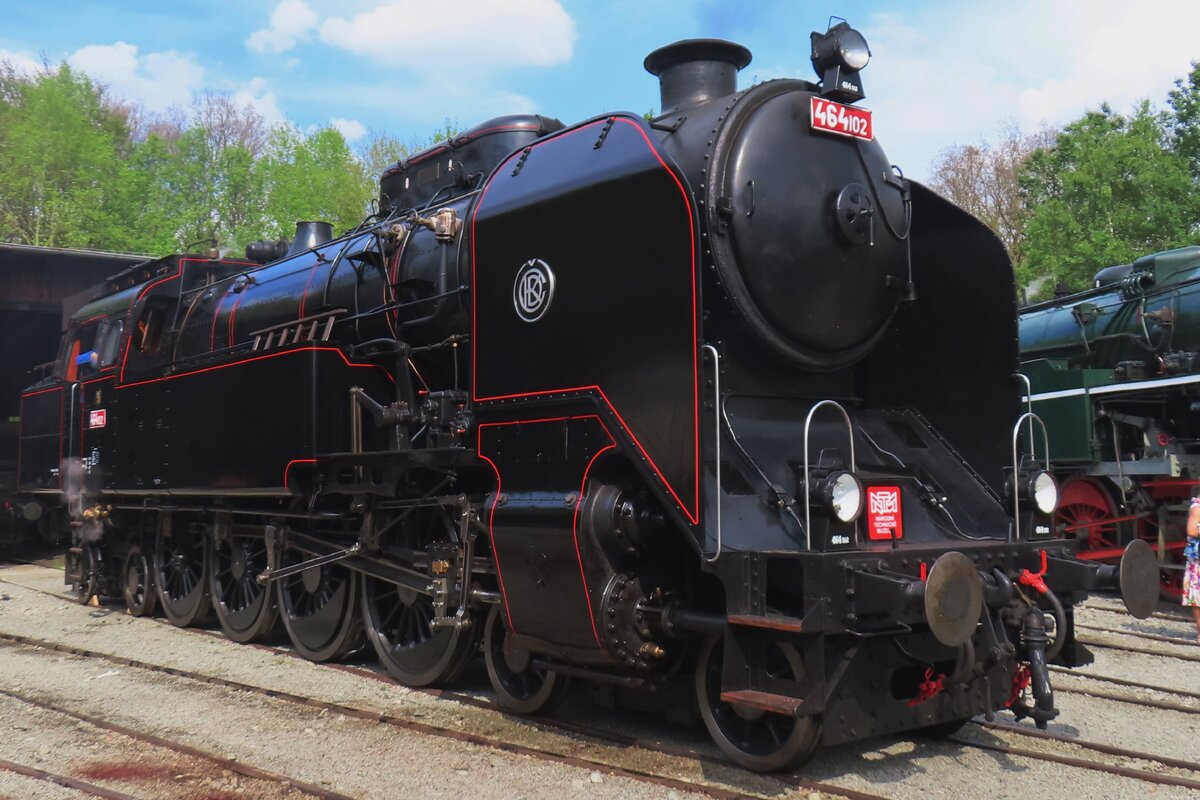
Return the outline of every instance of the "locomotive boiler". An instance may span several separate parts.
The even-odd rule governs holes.
[[[1125,543],[1139,537],[1147,541],[1159,556],[1163,598],[1178,601],[1181,596],[1187,500],[1200,482],[1200,427],[1196,420],[1196,390],[1200,383],[1200,247],[1188,247],[1141,257],[1131,264],[1108,267],[1096,273],[1093,288],[1027,307],[1020,314],[1021,369],[1030,381],[1032,406],[1049,426],[1054,472],[1062,482],[1062,501],[1055,521],[1058,534],[1084,543],[1079,557],[1109,562],[1119,556]]]
[[[842,22],[811,40],[820,83],[781,79],[737,90],[750,51],[723,40],[686,40],[653,52],[644,65],[661,80],[662,113],[654,119],[618,112],[570,125],[532,114],[497,118],[398,164],[381,176],[378,212],[338,239],[310,224],[283,258],[269,242],[250,249],[261,265],[178,256],[139,266],[77,315],[65,337],[60,372],[24,394],[22,484],[73,509],[69,576],[82,598],[122,591],[135,614],[161,609],[175,625],[202,624],[212,609],[226,635],[243,642],[267,636],[279,619],[295,649],[315,661],[335,659],[369,642],[390,674],[409,686],[451,682],[480,650],[499,702],[522,714],[549,710],[576,677],[637,694],[686,687],[715,742],[737,763],[758,770],[789,768],[825,745],[911,729],[942,733],[1005,707],[1044,726],[1056,713],[1046,663],[1086,664],[1090,654],[1074,640],[1071,607],[1094,587],[1120,587],[1132,612],[1149,614],[1157,565],[1144,543],[1133,543],[1117,568],[1075,559],[1077,543],[1051,535],[1058,487],[1020,438],[1038,420],[1019,404],[1013,274],[1002,247],[981,223],[893,168],[874,136],[870,112],[857,106],[869,52],[861,35]]]

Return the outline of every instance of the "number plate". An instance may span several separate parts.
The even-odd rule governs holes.
[[[869,110],[836,103],[813,95],[810,99],[811,126],[815,130],[819,130],[866,140],[873,140],[873,130],[872,115]]]

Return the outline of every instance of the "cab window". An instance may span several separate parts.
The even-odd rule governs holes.
[[[92,324],[76,330],[69,335],[69,342],[63,367],[63,374],[66,382],[74,382],[94,372],[97,364],[94,352],[98,326]]]
[[[161,307],[151,302],[146,305],[139,316],[131,333],[131,346],[141,352],[151,354],[158,352],[161,345],[164,319],[164,313]]]
[[[117,360],[123,328],[123,320],[109,320],[102,323],[98,333],[95,349],[98,355],[100,368],[110,366]]]

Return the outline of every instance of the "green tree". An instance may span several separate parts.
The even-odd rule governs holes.
[[[64,246],[124,249],[129,220],[121,206],[121,183],[125,176],[124,159],[129,149],[129,137],[124,115],[107,104],[104,94],[89,78],[64,64],[25,79],[8,70],[0,81],[4,84],[0,97],[0,236],[8,241],[45,246]]]
[[[1105,105],[1066,126],[1057,136],[1053,147],[1035,152],[1023,165],[1020,182],[1022,195],[1029,212],[1025,228],[1024,255],[1017,274],[1023,284],[1042,276],[1077,286],[1088,285],[1094,272],[1103,267],[1128,262],[1143,254],[1196,242],[1193,226],[1200,204],[1185,157],[1170,149],[1166,115],[1153,112],[1148,101],[1143,101],[1128,118]]]
[[[281,126],[273,131],[267,143],[265,155],[258,163],[258,178],[266,199],[261,234],[269,237],[290,236],[294,231],[294,222],[308,220],[323,220],[331,222],[336,230],[350,229],[360,223],[366,213],[369,200],[375,193],[374,181],[365,175],[361,164],[351,153],[341,133],[329,126],[305,135],[294,128]]]
[[[1188,159],[1194,177],[1200,182],[1200,63],[1193,62],[1190,74],[1186,80],[1180,79],[1175,82],[1176,89],[1170,92],[1168,101],[1173,111],[1172,125],[1174,138],[1173,145],[1176,152]]]

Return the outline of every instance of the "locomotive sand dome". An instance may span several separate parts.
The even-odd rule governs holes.
[[[267,264],[173,256],[124,272],[70,322],[58,371],[23,394],[21,485],[51,505],[70,501],[69,578],[81,598],[123,592],[134,614],[150,613],[158,601],[175,625],[201,624],[212,609],[227,636],[241,642],[265,637],[279,616],[296,651],[315,661],[335,659],[369,643],[389,673],[408,686],[452,682],[480,650],[498,701],[520,714],[548,710],[576,678],[673,704],[687,691],[712,737],[733,761],[756,770],[790,768],[824,745],[914,729],[943,733],[1004,707],[1043,726],[1057,715],[1047,661],[1075,667],[1091,657],[1074,639],[1072,608],[1094,587],[1119,587],[1136,614],[1153,602],[1153,555],[1138,542],[1116,568],[1075,559],[1076,543],[1050,535],[1057,487],[1015,437],[1026,421],[1016,386],[1015,294],[1011,266],[997,239],[977,220],[890,167],[857,100],[870,50],[846,22],[811,37],[818,82],[774,81],[738,92],[735,78],[750,52],[729,42],[687,41],[654,52],[645,65],[661,77],[664,114],[653,120],[620,111],[567,126],[536,114],[496,118],[394,166],[381,177],[380,211],[336,239],[310,224],[285,256]],[[279,243],[258,243],[256,260],[281,256]]]

